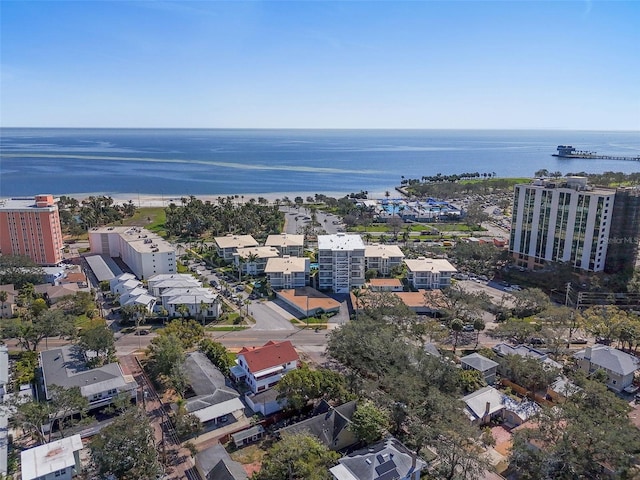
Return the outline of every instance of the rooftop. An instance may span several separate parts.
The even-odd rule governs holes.
[[[35,197],[19,197],[0,199],[0,211],[4,210],[9,211],[9,210],[30,211],[51,211],[59,209],[54,202],[52,195],[38,195],[37,197],[42,197],[45,201],[41,205],[37,205]]]
[[[282,257],[269,258],[265,268],[265,273],[302,273],[307,272],[309,265],[309,259],[302,257],[295,257],[286,256]]]
[[[97,227],[90,230],[89,234],[118,234],[135,250],[140,253],[168,253],[175,252],[175,247],[158,235],[147,230],[141,227],[121,226],[111,226],[109,227]]]
[[[462,398],[465,403],[469,412],[476,418],[482,418],[487,414],[492,414],[497,412],[504,408],[507,397],[503,394],[491,386],[487,386],[476,391]]]
[[[222,249],[229,248],[240,248],[247,247],[258,246],[258,242],[250,235],[226,235],[228,236],[214,237],[214,240],[218,247]]]
[[[245,347],[240,350],[237,354],[243,356],[249,368],[250,372],[254,374],[263,370],[273,367],[282,365],[290,362],[299,360],[299,357],[290,341],[285,341],[277,343],[273,341],[269,341],[264,346],[251,348]]]
[[[265,242],[265,246],[285,247],[298,246],[304,246],[304,235],[290,234],[285,233],[281,234],[277,234],[268,236]]]
[[[96,277],[98,281],[110,280],[122,274],[122,270],[117,265],[114,260],[107,255],[92,255],[84,257]]]
[[[484,356],[477,353],[473,353],[462,358],[460,360],[463,364],[467,365],[472,368],[481,372],[484,372],[492,368],[496,368],[500,365],[498,363]]]
[[[420,257],[417,259],[405,259],[404,262],[409,270],[413,272],[430,272],[434,273],[447,272],[457,272],[457,269],[448,261],[444,259],[437,259]]]
[[[278,297],[282,297],[295,306],[302,312],[312,311],[320,309],[326,312],[340,309],[340,303],[332,298],[310,287],[303,287],[305,288],[289,289],[284,289],[277,292]]]
[[[365,250],[365,245],[360,235],[347,234],[343,233],[336,233],[338,234],[326,235],[318,235],[318,249],[321,250]]]
[[[365,247],[365,257],[382,258],[404,258],[405,256],[399,247],[395,245],[372,244]]]
[[[23,480],[32,480],[66,468],[75,467],[76,463],[74,452],[81,450],[83,447],[80,435],[77,434],[70,437],[60,439],[53,442],[38,446],[21,452],[21,468]]]
[[[612,347],[603,345],[597,345],[578,352],[574,356],[577,358],[589,358],[591,363],[607,369],[624,376],[631,374],[640,368],[640,359]]]
[[[369,284],[373,287],[402,287],[402,281],[397,278],[374,278],[369,280]]]

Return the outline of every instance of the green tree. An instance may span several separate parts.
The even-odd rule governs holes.
[[[157,379],[162,375],[166,376],[170,375],[173,365],[183,363],[185,359],[184,351],[180,340],[174,335],[159,335],[152,340],[148,350],[149,364],[152,372]]]
[[[287,399],[288,407],[294,410],[301,410],[307,405],[309,401],[320,399],[343,401],[347,396],[347,393],[343,376],[337,373],[327,369],[323,369],[313,370],[309,369],[307,364],[303,364],[300,368],[287,372],[274,388],[278,391],[278,399]]]
[[[379,408],[372,401],[363,401],[358,404],[355,412],[352,418],[352,422],[349,428],[356,436],[360,440],[367,444],[373,443],[381,438],[390,427],[389,413]]]
[[[126,411],[92,438],[90,445],[91,460],[98,476],[102,479],[113,478],[125,480],[154,480],[161,474],[162,470],[154,442],[154,432],[145,413],[141,409],[133,408]]]
[[[268,450],[264,458],[261,470],[255,476],[256,480],[330,480],[332,476],[328,469],[335,465],[340,457],[338,453],[331,451],[318,440],[314,435],[304,434],[285,435]]]
[[[514,292],[512,293],[513,297],[513,315],[519,318],[523,318],[538,314],[550,306],[550,301],[548,296],[541,290],[537,288],[533,288]]]
[[[50,309],[41,313],[38,317],[32,318],[28,316],[27,318],[11,319],[5,322],[2,327],[3,337],[17,339],[19,345],[26,350],[36,351],[41,341],[49,337],[73,335],[75,329],[72,318],[61,311],[56,309]]]
[[[85,352],[95,352],[97,356],[97,360],[95,366],[100,366],[114,361],[115,351],[115,341],[113,331],[105,324],[101,324],[82,330],[78,336],[78,346]]]
[[[464,326],[462,321],[460,319],[456,318],[451,321],[450,325],[450,329],[452,330],[454,337],[453,351],[455,355],[457,347],[459,334],[462,330]]]
[[[485,323],[482,319],[478,318],[474,320],[473,325],[474,329],[476,332],[476,341],[475,348],[479,347],[478,346],[479,340],[479,336],[480,332],[484,330],[486,327]]]
[[[210,361],[226,376],[228,376],[230,368],[235,364],[232,356],[228,351],[225,346],[208,338],[203,338],[199,344],[200,351],[205,354]]]
[[[15,289],[20,290],[26,284],[39,284],[43,282],[44,278],[44,272],[42,268],[35,264],[28,256],[4,254],[0,256],[0,285],[9,284],[13,284]]]
[[[190,349],[204,338],[204,327],[196,321],[192,319],[187,320],[183,319],[174,319],[163,328],[158,330],[157,333],[161,336],[167,336],[171,335],[179,340],[182,348],[186,350]]]

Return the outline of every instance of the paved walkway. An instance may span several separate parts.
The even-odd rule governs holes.
[[[138,401],[141,401],[153,428],[156,445],[160,454],[160,460],[165,466],[165,479],[170,480],[196,480],[200,477],[196,474],[190,451],[181,445],[171,425],[167,414],[153,386],[140,367],[135,355],[126,355],[119,358],[122,369],[125,374],[133,375],[138,384]]]

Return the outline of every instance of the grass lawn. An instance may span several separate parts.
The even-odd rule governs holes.
[[[76,328],[82,329],[86,329],[106,324],[105,323],[105,319],[99,317],[95,317],[91,319],[84,315],[82,315],[77,317],[74,323]]]
[[[256,463],[261,463],[266,453],[266,449],[262,447],[264,442],[260,442],[242,448],[230,453],[231,459],[245,465]]]
[[[164,229],[164,225],[166,218],[164,207],[142,207],[137,210],[133,217],[124,219],[122,225],[139,226],[144,227],[149,230],[162,236],[166,236],[166,233]]]

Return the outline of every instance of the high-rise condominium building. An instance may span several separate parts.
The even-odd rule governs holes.
[[[351,287],[358,287],[363,285],[365,281],[365,246],[360,235],[349,235],[342,233],[318,236],[318,267],[319,289],[331,290],[336,293],[348,293]]]
[[[58,210],[57,206],[52,195],[37,195],[33,198],[15,198],[0,200],[0,251],[5,255],[24,255],[29,257],[37,264],[50,266],[59,264],[63,258],[63,241]]]
[[[541,267],[545,262],[564,262],[576,268],[589,271],[602,271],[605,266],[616,190],[590,187],[585,177],[568,177],[559,179],[536,179],[530,184],[519,184],[515,186],[510,243],[509,248],[515,259],[517,265],[529,268]]]

